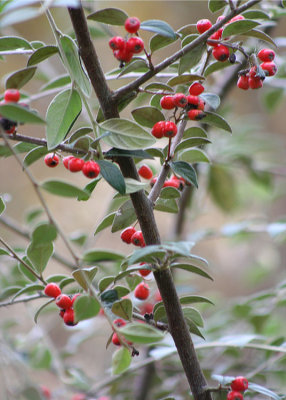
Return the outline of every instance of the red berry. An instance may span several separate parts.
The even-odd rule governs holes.
[[[139,30],[140,26],[140,20],[136,17],[130,17],[126,19],[125,24],[125,28],[127,32],[131,33],[135,33]]]
[[[173,109],[175,106],[173,96],[163,96],[160,101],[160,104],[163,109]]]
[[[225,62],[229,58],[230,52],[229,54],[229,49],[225,46],[221,45],[217,45],[219,46],[214,47],[213,52],[212,50],[213,57],[217,60],[221,62]]]
[[[194,95],[190,95],[186,97],[188,102],[189,108],[193,109],[197,109],[200,101],[199,97]]]
[[[177,127],[175,123],[170,121],[166,121],[165,123],[164,130],[164,136],[170,138],[176,136],[177,132]]]
[[[116,59],[122,62],[128,62],[132,59],[133,55],[133,53],[127,50],[127,49],[126,45],[124,48],[117,50],[113,51],[113,53]]]
[[[109,45],[112,50],[119,50],[124,48],[126,43],[124,39],[125,38],[123,38],[119,36],[114,36],[116,37],[112,37],[109,41]]]
[[[40,385],[40,388],[42,396],[47,400],[50,400],[51,398],[51,393],[50,389],[46,386],[44,385]]]
[[[249,73],[249,77],[257,77],[257,68],[258,67],[254,66],[250,68]]]
[[[153,312],[154,305],[152,303],[146,302],[148,303],[143,303],[141,307],[140,308],[141,315],[150,314]]]
[[[63,318],[65,311],[64,309],[61,309],[59,313],[59,315],[62,319]]]
[[[123,319],[119,318],[118,318],[114,320],[113,323],[115,326],[119,328],[125,326],[126,324],[126,323]]]
[[[76,299],[81,296],[81,293],[77,293],[73,295],[71,301],[72,302],[72,306],[73,306]]]
[[[7,89],[4,94],[4,101],[7,102],[18,102],[20,98],[20,94],[19,90],[15,89]]]
[[[66,310],[65,311],[63,318],[65,324],[69,326],[73,326],[77,324],[76,322],[75,324],[74,315],[74,310],[71,308],[70,308]]]
[[[153,127],[151,131],[151,133],[154,137],[158,138],[162,138],[164,135],[164,133],[165,121],[158,121]]]
[[[249,87],[252,89],[258,89],[262,87],[263,86],[263,82],[260,77],[250,77],[248,81],[249,83]]]
[[[137,54],[144,50],[144,43],[142,39],[138,37],[133,37],[129,38],[126,44],[126,46],[127,52]]]
[[[220,28],[219,30],[212,34],[209,38],[211,40],[220,40],[222,36],[223,28]],[[207,41],[207,45],[208,43],[211,47],[212,46],[216,47],[217,45],[218,44],[210,43]]]
[[[197,121],[202,119],[207,115],[201,110],[197,110],[193,109],[193,110],[188,111],[188,116],[191,120],[195,120]]]
[[[140,284],[136,286],[134,293],[134,295],[137,299],[142,300],[146,300],[148,298],[150,290],[149,291],[149,286],[145,283],[141,282]]]
[[[13,134],[16,130],[16,125],[13,125],[9,128],[11,129],[5,130],[6,134]]]
[[[176,93],[173,97],[173,101],[175,106],[184,108],[185,107],[186,107],[188,103],[187,96],[186,96],[182,93]]]
[[[93,160],[85,162],[82,168],[82,171],[85,176],[91,179],[95,178],[99,175],[100,171],[100,166],[94,161]]]
[[[120,236],[123,242],[128,243],[126,244],[131,244],[131,239],[134,234],[135,232],[136,234],[136,229],[133,227],[130,227],[126,228],[122,231]]]
[[[149,275],[151,272],[151,270],[147,269],[140,269],[139,271],[140,275],[144,277]],[[146,264],[145,262],[141,262],[140,265],[142,265],[142,266]]]
[[[44,292],[47,296],[56,298],[57,297],[61,294],[61,290],[59,286],[57,284],[53,283],[48,283],[45,288],[44,291]]]
[[[72,157],[68,162],[68,169],[73,173],[81,171],[85,163],[86,162],[82,159],[74,157]]]
[[[85,394],[83,393],[77,393],[79,394],[74,394],[71,399],[72,400],[87,400],[87,398]]]
[[[136,246],[145,247],[146,244],[145,243],[142,232],[140,231],[135,232],[132,236],[131,239],[132,244],[134,244]]]
[[[191,84],[189,88],[189,94],[192,95],[197,96],[201,94],[202,92],[203,94],[204,89],[203,85],[199,82],[195,82]]]
[[[272,76],[276,74],[277,70],[277,66],[274,62],[270,61],[272,62],[264,62],[260,65],[263,70],[266,71],[266,75],[268,76]]]
[[[169,179],[177,185],[176,187],[180,190],[184,190],[183,189],[185,185],[185,180],[182,178],[178,178],[177,176],[173,176],[171,177],[173,178]]]
[[[71,159],[75,157],[71,155],[69,156],[67,156],[63,158],[63,165],[64,165],[66,169],[70,169],[69,168],[68,164]]]
[[[156,302],[158,302],[162,301],[162,298],[160,293],[158,289],[155,293],[154,297]]]
[[[201,34],[203,33],[212,27],[212,24],[210,20],[206,19],[202,19],[198,21],[197,22],[196,27],[198,32]]]
[[[121,346],[121,343],[118,337],[117,333],[113,333],[112,339],[112,343],[117,346]]]
[[[175,181],[171,179],[170,179],[168,180],[167,180],[164,182],[163,187],[173,187],[177,189],[179,189],[180,185],[180,183]]]
[[[245,377],[241,376],[238,376],[232,381],[231,386],[232,390],[235,391],[245,391],[248,387],[248,381]]]
[[[198,110],[204,111],[205,107],[205,103],[204,100],[202,100],[201,98],[199,99]]]
[[[56,154],[52,153],[50,153],[45,156],[44,161],[47,166],[52,168],[56,167],[59,163],[59,158]]]
[[[72,307],[72,300],[69,296],[65,294],[60,294],[62,295],[57,296],[56,301],[56,305],[60,308],[66,310]]]
[[[266,62],[273,61],[275,57],[275,52],[271,49],[263,49],[259,51],[257,55],[259,59],[263,62]]]
[[[139,174],[142,178],[150,180],[153,177],[153,173],[151,169],[148,165],[145,164],[141,166],[138,171]]]
[[[238,15],[234,17],[227,23],[231,23],[239,20],[244,20],[245,19],[243,15]]]
[[[230,391],[232,392],[229,392],[227,396],[227,400],[243,400],[243,396],[240,392],[234,391]]]
[[[238,80],[237,85],[237,87],[244,90],[248,90],[249,88],[249,76],[247,75],[241,75]]]

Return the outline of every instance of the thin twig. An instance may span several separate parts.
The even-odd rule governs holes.
[[[37,294],[37,295],[25,297],[18,299],[17,299],[13,301],[4,302],[0,303],[0,307],[6,307],[19,303],[26,303],[35,300],[43,298],[48,298],[45,295],[41,294]]]

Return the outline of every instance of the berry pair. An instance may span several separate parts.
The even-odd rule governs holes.
[[[248,381],[245,377],[241,376],[237,376],[231,383],[231,388],[232,390],[228,393],[227,398],[227,400],[243,400],[243,394],[240,392],[244,392],[248,387]]]
[[[174,175],[169,179],[164,182],[163,187],[173,187],[179,190],[181,190],[183,189],[186,182],[185,181],[183,178],[178,178],[178,177]],[[154,177],[151,181],[150,183],[151,187],[155,184],[158,178],[156,177]]]
[[[113,321],[113,325],[114,325],[119,328],[122,327],[126,325],[126,323],[123,319],[119,318]],[[121,342],[116,332],[114,332],[112,336],[112,343],[117,346],[121,346]],[[125,340],[128,345],[132,345],[132,342]]]
[[[13,103],[17,103],[20,99],[20,94],[19,90],[15,89],[7,89],[4,93],[4,100],[0,103],[2,104]],[[6,134],[11,134],[15,133],[16,129],[17,123],[1,116],[0,117],[0,124]]]
[[[128,244],[133,244],[136,246],[145,247],[146,245],[143,236],[142,231],[135,231],[137,230],[133,227],[127,227],[122,231],[120,236],[123,242],[124,242]]]
[[[159,139],[163,137],[171,138],[177,135],[177,127],[175,123],[171,121],[158,121],[153,127],[151,131],[151,134],[155,137]]]

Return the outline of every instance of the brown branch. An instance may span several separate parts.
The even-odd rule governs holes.
[[[19,303],[25,303],[38,299],[42,298],[46,298],[47,300],[47,296],[46,296],[42,294],[37,294],[37,295],[21,298],[13,301],[9,301],[0,303],[0,307],[6,307]]]

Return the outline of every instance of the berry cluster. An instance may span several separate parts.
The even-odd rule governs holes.
[[[143,236],[142,231],[135,231],[137,230],[133,227],[127,227],[122,231],[120,236],[123,242],[124,242],[128,244],[133,244],[136,246],[145,247],[146,245]]]
[[[272,76],[276,74],[277,70],[277,65],[273,61],[275,57],[275,52],[271,49],[266,48],[259,51],[257,55],[258,59],[261,61],[260,68],[264,71],[261,73],[257,67],[258,66],[253,66],[248,70],[241,71],[237,84],[238,88],[245,90],[252,89],[260,89],[263,85],[263,80],[268,76]]]
[[[241,376],[237,376],[231,383],[231,388],[232,390],[228,393],[227,398],[227,400],[243,400],[243,394],[240,392],[244,392],[248,387],[248,381],[245,377]]]
[[[100,172],[100,168],[99,164],[92,160],[88,161],[83,161],[85,160],[72,156],[68,156],[63,158],[63,164],[69,171],[74,173],[77,172],[82,171],[85,176],[91,179],[96,178]],[[45,156],[44,161],[47,166],[53,168],[58,165],[60,160],[58,155],[54,153],[50,153]]]
[[[169,179],[168,179],[164,182],[163,187],[173,187],[179,190],[182,190],[184,187],[186,183],[185,179],[174,175]],[[152,187],[156,182],[158,178],[156,177],[154,177],[150,183]]]
[[[144,43],[142,39],[136,36],[132,36],[127,40],[120,36],[114,36],[109,41],[109,46],[113,51],[114,57],[122,63],[129,62],[132,58],[134,54],[138,54],[144,50]],[[136,34],[140,27],[140,20],[136,17],[129,17],[125,22],[125,28],[128,33],[132,34]]]
[[[56,305],[60,308],[60,312],[59,314],[61,318],[63,318],[65,324],[69,326],[74,326],[78,323],[76,322],[75,322],[73,306],[74,302],[79,295],[80,297],[80,293],[78,293],[72,296],[67,295],[62,293],[60,288],[57,284],[53,283],[50,283],[45,286],[44,292],[47,296],[55,298]]]
[[[15,89],[7,89],[4,94],[4,99],[1,103],[1,105],[9,103],[18,103],[20,98],[20,94],[19,90]],[[15,122],[3,117],[0,114],[0,124],[5,132],[7,134],[11,134],[15,133],[17,124],[17,122]]]
[[[126,324],[126,323],[123,319],[119,318],[118,318],[113,321],[113,323],[114,325],[119,328],[125,326]],[[112,336],[112,343],[117,346],[121,346],[121,343],[119,338],[116,332],[114,332]]]

